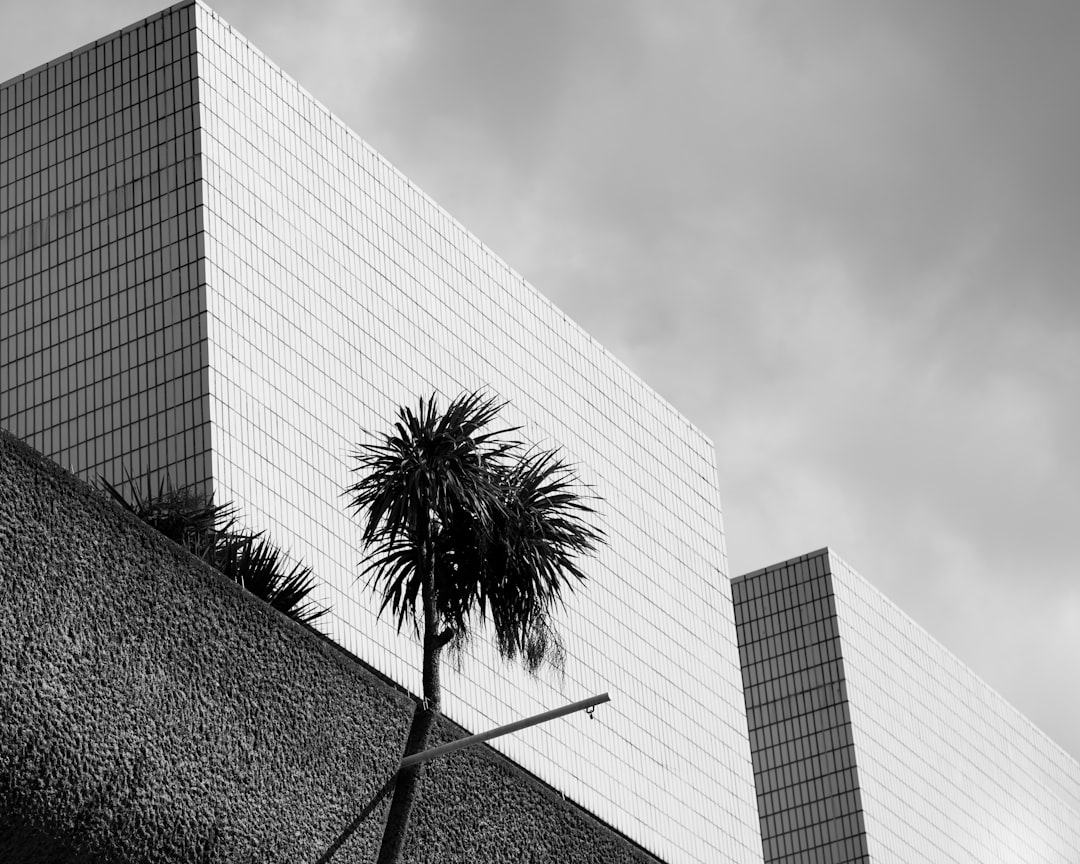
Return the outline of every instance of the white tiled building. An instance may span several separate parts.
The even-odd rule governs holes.
[[[818,861],[839,864],[871,861],[883,864],[1074,864],[1080,860],[1080,765],[831,550],[823,549],[734,579],[733,585],[765,855],[768,864]]]
[[[176,483],[204,483],[315,570],[332,614],[324,625],[336,641],[416,693],[419,689],[419,646],[373,614],[377,605],[358,582],[358,528],[340,495],[350,480],[350,452],[367,430],[385,429],[398,405],[435,391],[447,397],[480,387],[511,401],[508,418],[536,443],[561,446],[596,493],[608,543],[587,568],[590,584],[573,596],[559,622],[569,651],[564,678],[530,678],[478,641],[462,670],[444,673],[446,714],[476,731],[607,690],[610,706],[498,740],[500,750],[670,864],[762,861],[712,446],[702,434],[205,5],[188,1],[0,86],[0,333],[0,422],[81,476],[145,482],[168,472]]]

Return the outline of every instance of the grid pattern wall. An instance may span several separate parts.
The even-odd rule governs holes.
[[[171,10],[14,79],[0,86],[0,423],[84,479],[134,480],[154,484],[167,472],[177,485],[206,482],[210,471],[204,309],[199,275],[197,102],[194,59],[193,8]]]
[[[844,652],[867,829],[877,862],[936,862],[1074,864],[1080,860],[1080,766],[978,677],[840,559],[833,553],[829,557]]]
[[[591,583],[573,596],[560,620],[569,655],[563,679],[550,674],[534,679],[498,660],[486,639],[475,642],[461,672],[445,670],[445,712],[468,728],[484,729],[594,693],[611,691],[613,702],[591,718],[581,715],[498,740],[507,755],[671,863],[761,860],[712,449],[702,435],[210,10],[197,5],[203,142],[211,408],[215,488],[316,570],[333,613],[327,626],[335,639],[415,692],[419,690],[419,645],[375,617],[376,604],[358,581],[359,532],[340,494],[350,480],[350,452],[367,430],[387,429],[397,406],[423,395],[487,388],[512,403],[507,419],[535,443],[560,445],[603,500],[599,517],[610,543],[588,567]]]
[[[748,723],[765,860],[771,864],[857,864],[869,861],[836,615],[824,552],[739,577],[732,584]]]

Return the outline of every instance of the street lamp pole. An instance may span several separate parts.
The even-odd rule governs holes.
[[[456,751],[477,744],[582,710],[589,711],[590,717],[595,706],[611,701],[608,692],[513,722],[482,733],[476,734],[403,758],[394,772],[369,803],[315,864],[327,864],[334,854],[393,787],[399,773],[404,769]]]
[[[480,733],[464,738],[403,758],[399,766],[398,771],[443,755],[508,734],[582,710],[591,710],[596,706],[610,701],[609,695],[606,693],[554,709]]]

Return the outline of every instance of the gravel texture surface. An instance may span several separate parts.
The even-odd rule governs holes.
[[[0,862],[23,862],[310,862],[314,863],[386,779],[400,755],[414,700],[318,636],[252,597],[11,436],[0,431]],[[479,747],[442,759],[425,768],[404,857],[409,862],[654,862],[649,855],[486,747]],[[332,859],[336,863],[374,861],[386,800]],[[448,721],[436,730],[434,743],[466,734]]]

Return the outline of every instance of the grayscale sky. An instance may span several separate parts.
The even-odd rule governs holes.
[[[603,0],[372,2],[368,0],[219,0],[219,13],[707,433],[716,444],[731,572],[736,575],[828,544],[1076,757],[1080,755],[1080,579],[1069,536],[1080,520],[1080,3],[1005,0],[772,2]],[[165,0],[0,0],[0,81],[164,8]]]

